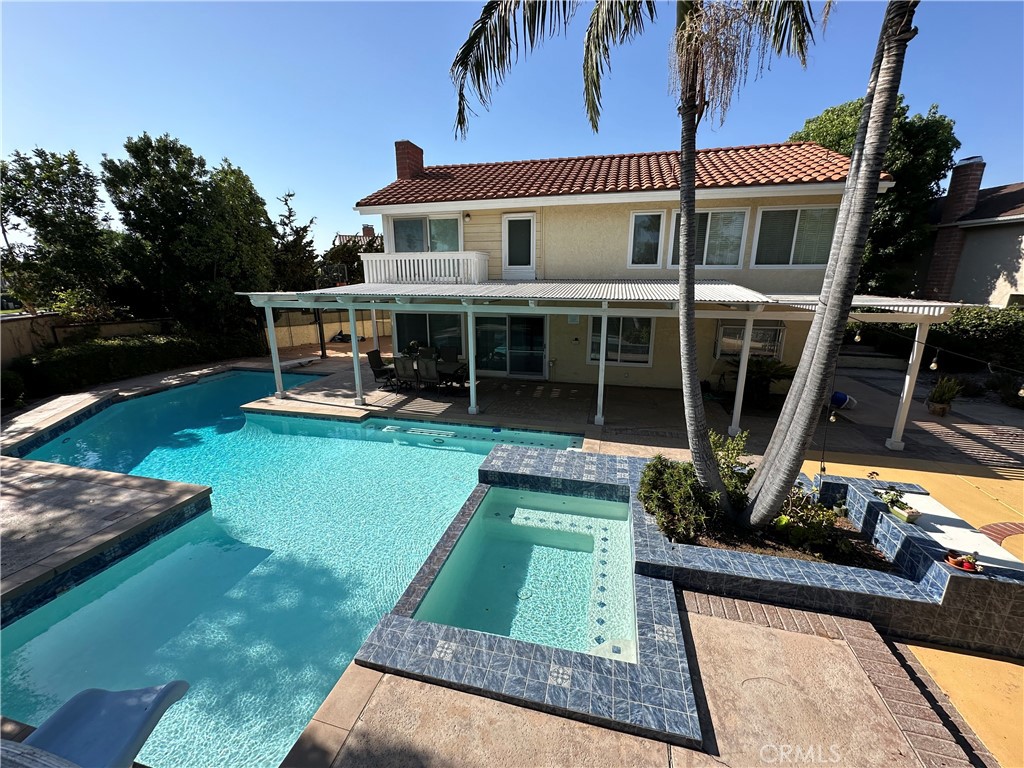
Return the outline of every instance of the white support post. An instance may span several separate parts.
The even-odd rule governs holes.
[[[732,422],[728,430],[729,436],[737,436],[740,431],[740,420],[745,387],[745,381],[749,358],[754,318],[749,317],[745,320],[744,329],[744,335],[741,350],[739,366],[737,373],[737,381]]]
[[[350,307],[348,310],[351,334],[351,344],[354,372],[354,379],[356,394],[354,405],[361,406],[365,404],[362,386],[359,352],[358,330],[356,320],[356,310]]]
[[[371,309],[372,334],[375,349],[379,350],[380,346],[378,328],[377,314],[375,309]]]
[[[905,444],[902,440],[910,405],[912,401],[921,362],[924,355],[924,347],[930,325],[927,321],[918,324],[915,336],[915,340],[909,361],[904,384],[900,399],[891,437],[885,441],[885,447],[894,451],[904,451]]]
[[[265,313],[267,328],[268,340],[270,347],[272,363],[276,387],[275,397],[280,398],[284,398],[284,391],[282,374],[275,329],[273,317],[273,309],[269,306],[265,306]]]
[[[469,373],[470,401],[468,412],[471,416],[479,413],[477,402],[476,349],[475,324],[475,314],[471,311],[467,311],[468,359]]]
[[[607,310],[607,302],[602,302],[602,308],[600,346],[599,368],[597,400],[597,408],[594,421],[595,425],[602,426],[605,422],[603,410],[604,404],[604,391],[606,360],[608,319]],[[589,350],[590,346],[588,342],[586,354],[589,356]]]

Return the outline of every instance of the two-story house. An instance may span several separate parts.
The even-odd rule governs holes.
[[[596,424],[603,424],[605,385],[675,388],[680,386],[678,307],[678,152],[668,152],[436,166],[424,165],[423,150],[407,140],[396,142],[397,180],[355,203],[359,213],[382,216],[385,253],[363,255],[366,283],[307,294],[253,294],[255,305],[269,307],[337,305],[392,313],[394,350],[401,350],[413,341],[436,347],[454,347],[470,367],[470,413],[477,413],[475,382],[482,376],[525,377],[597,385]],[[850,159],[809,142],[701,150],[697,160],[697,299],[699,375],[715,383],[726,376],[738,382],[731,431],[739,431],[745,369],[749,358],[763,354],[795,365],[800,356],[821,286]],[[923,330],[949,312],[947,303],[859,296],[854,307],[888,311],[863,318],[919,322]],[[885,174],[879,181],[882,192],[893,183]],[[897,448],[902,423],[891,440]]]

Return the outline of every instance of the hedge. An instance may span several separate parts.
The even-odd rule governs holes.
[[[1015,305],[1000,309],[985,307],[962,307],[955,309],[949,321],[931,326],[926,342],[926,365],[939,347],[940,367],[945,372],[965,372],[985,369],[984,362],[1019,369],[1024,358],[1024,306]],[[916,328],[914,324],[863,324],[860,328],[863,341],[881,351],[903,357],[909,357]]]
[[[151,335],[87,340],[64,346],[52,347],[13,360],[10,369],[23,377],[27,398],[36,398],[82,390],[96,385],[188,366],[233,358],[265,354],[267,345],[261,337],[249,335],[219,337]]]

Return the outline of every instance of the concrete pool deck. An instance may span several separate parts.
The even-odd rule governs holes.
[[[1020,411],[988,413],[987,406],[958,405],[954,418],[933,419],[915,402],[908,425],[906,453],[893,453],[881,448],[897,398],[886,390],[892,381],[853,371],[849,380],[836,385],[859,399],[861,407],[819,433],[804,469],[811,475],[817,470],[823,444],[829,473],[861,477],[875,469],[887,480],[919,483],[976,527],[1024,522],[1024,431],[1012,421]],[[423,738],[422,751],[412,751],[395,742],[410,724],[430,715],[442,733],[468,734],[496,764],[521,765],[520,754],[537,758],[530,764],[607,764],[609,755],[623,755],[622,764],[707,765],[718,762],[707,755],[445,689],[386,675],[373,686],[350,729],[314,717],[316,743],[328,739],[320,754],[338,765],[382,764],[407,754],[424,758],[418,764],[460,764],[459,740]],[[607,425],[592,425],[593,386],[492,380],[480,400],[485,412],[474,418],[465,413],[468,398],[461,394],[414,397],[370,390],[366,409],[351,406],[351,357],[342,351],[349,345],[331,345],[343,353],[312,364],[301,372],[333,374],[303,387],[299,394],[278,402],[294,413],[344,414],[344,418],[393,417],[524,427],[584,434],[586,451],[647,456],[660,452],[679,457],[687,456],[678,393],[609,387]],[[906,647],[912,661],[928,671],[941,697],[945,690],[961,712],[940,716],[933,701],[926,702],[939,721],[955,722],[962,714],[1006,768],[1024,764],[1024,725],[1005,714],[1024,711],[1024,668],[1018,662],[947,650]],[[4,424],[4,449],[111,397],[134,395],[189,383],[202,376],[230,369],[228,364],[122,382],[93,392],[54,399]],[[770,416],[745,415],[743,426],[752,430],[750,446],[755,452],[775,425]],[[26,471],[21,460],[3,458],[5,504],[11,502],[13,473]],[[707,404],[711,426],[722,432],[729,421],[724,409]],[[1002,546],[1019,557],[1024,556],[1024,534],[1003,539]],[[493,718],[508,716],[510,706],[519,725],[503,734]],[[270,369],[266,360],[237,361],[244,368]],[[520,743],[525,732],[538,734],[525,754]],[[377,693],[387,693],[378,710],[368,705]],[[305,348],[286,355],[308,359],[312,350]],[[709,660],[700,669],[710,676],[718,667]],[[975,670],[966,689],[962,670]],[[364,366],[364,381],[372,388],[372,377]],[[887,646],[891,660],[899,653],[895,646]],[[328,705],[330,696],[317,716],[325,718]],[[348,689],[344,676],[336,691]],[[314,760],[296,765],[332,764]],[[401,701],[401,711],[386,716]],[[721,741],[729,728],[715,734]]]

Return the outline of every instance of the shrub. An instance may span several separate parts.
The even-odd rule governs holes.
[[[949,404],[962,392],[962,386],[956,378],[950,377],[941,377],[933,388],[927,398],[933,403],[938,404]]]
[[[836,542],[837,532],[835,525],[839,513],[836,509],[827,507],[818,502],[814,495],[806,493],[800,488],[794,487],[790,491],[779,514],[773,522],[774,529],[785,536],[793,546],[818,550],[834,548]]]
[[[997,393],[1001,401],[1006,405],[1017,408],[1024,409],[1024,398],[1019,395],[1022,386],[1021,379],[1010,372],[1000,371],[990,376],[985,383],[986,388]]]
[[[661,531],[672,541],[684,542],[692,541],[715,525],[720,515],[719,499],[700,485],[692,464],[670,460],[659,454],[646,465],[641,475],[638,497],[648,514],[653,514]],[[711,443],[731,504],[735,508],[742,508],[747,502],[746,489],[750,478],[749,469],[750,463],[741,460],[745,447],[746,431],[734,437],[726,437],[710,432]]]
[[[659,454],[647,464],[641,476],[638,497],[647,512],[654,515],[660,530],[672,541],[690,542],[706,530],[709,520],[714,515],[715,503],[698,482],[692,464],[670,460]]]
[[[5,370],[0,373],[0,399],[4,405],[12,406],[21,404],[25,391],[25,384],[21,375],[15,371],[11,370]]]
[[[61,347],[51,347],[12,361],[11,368],[23,377],[27,394],[34,398],[74,391],[100,384],[172,369],[236,357],[264,354],[266,346],[262,337],[241,334],[219,337],[157,335],[87,340]]]

